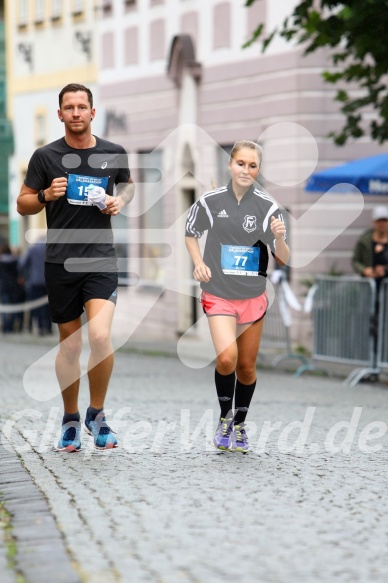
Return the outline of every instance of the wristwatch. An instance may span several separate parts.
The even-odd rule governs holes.
[[[38,193],[38,199],[41,204],[46,204],[50,201],[47,201],[45,197],[45,194],[44,190],[40,190]]]

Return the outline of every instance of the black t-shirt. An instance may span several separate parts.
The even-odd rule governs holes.
[[[379,265],[388,266],[388,243],[379,243],[372,240],[373,265],[374,266]]]
[[[212,279],[207,283],[201,283],[201,287],[204,291],[225,299],[245,299],[259,296],[265,291],[268,261],[268,246],[273,255],[276,250],[276,242],[270,228],[271,216],[283,220],[282,214],[276,201],[269,195],[252,186],[247,190],[239,204],[233,192],[231,182],[228,185],[206,193],[191,207],[186,224],[186,236],[199,238],[208,230],[203,259],[212,272]]]
[[[128,157],[123,147],[103,139],[96,137],[96,147],[85,149],[73,149],[62,138],[36,150],[30,159],[25,180],[26,185],[35,190],[47,189],[55,178],[66,177],[68,181],[67,193],[57,200],[48,203],[45,208],[48,231],[46,251],[46,263],[64,263],[67,259],[85,260],[92,258],[115,258],[110,215],[102,214],[98,208],[88,203],[85,188],[91,184],[102,187],[110,195],[114,195],[114,184],[127,183],[130,176],[128,165]]]

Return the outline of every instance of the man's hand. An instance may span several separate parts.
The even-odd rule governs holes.
[[[121,210],[125,204],[123,200],[120,196],[115,197],[108,195],[107,194],[105,201],[106,206],[107,208],[101,211],[102,213],[111,215],[112,216],[119,214]]]
[[[67,187],[67,177],[60,177],[58,178],[54,178],[49,188],[45,190],[45,197],[47,201],[54,201],[60,198],[65,195]]]
[[[127,183],[121,183],[117,185],[117,196],[113,197],[108,195],[105,203],[108,208],[102,211],[104,214],[108,214],[113,216],[119,214],[124,206],[128,205],[132,201],[134,194],[135,186],[130,177]]]

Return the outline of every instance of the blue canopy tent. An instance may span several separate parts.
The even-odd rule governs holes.
[[[388,194],[388,153],[359,159],[342,165],[317,172],[311,175],[304,190],[311,192],[326,192],[330,189],[336,192],[349,192],[349,184],[358,188],[361,193],[373,195]]]

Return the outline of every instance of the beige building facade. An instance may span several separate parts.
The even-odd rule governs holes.
[[[350,258],[353,245],[363,228],[369,225],[371,208],[382,196],[368,197],[358,216],[350,197],[332,197],[332,205],[309,212],[322,195],[305,193],[305,183],[312,171],[383,151],[366,137],[339,149],[327,137],[328,132],[338,129],[342,122],[333,87],[322,82],[321,73],[330,64],[324,51],[305,58],[301,50],[276,39],[264,56],[258,44],[242,48],[259,22],[264,22],[268,31],[280,24],[296,4],[295,0],[258,0],[249,9],[234,0],[53,0],[7,1],[9,116],[14,126],[15,154],[11,163],[10,202],[12,243],[23,247],[26,229],[42,226],[43,214],[23,220],[16,215],[14,203],[31,153],[38,145],[57,139],[63,132],[56,115],[57,93],[67,82],[76,81],[90,86],[95,96],[97,113],[94,133],[125,146],[136,185],[135,199],[114,225],[120,258],[121,287],[120,294],[125,334],[137,337],[176,338],[186,333],[201,337],[206,328],[198,301],[199,288],[192,279],[192,265],[184,245],[184,223],[189,206],[207,189],[226,183],[228,152],[237,139],[257,140],[265,149],[260,183],[296,219],[305,216],[305,221],[289,220],[289,239],[293,260],[289,272],[291,286],[302,301],[307,290],[300,282],[330,271],[351,272]],[[297,315],[292,335],[296,341],[307,344],[310,317]]]
[[[341,164],[349,160],[381,152],[381,148],[366,138],[339,149],[327,137],[328,132],[339,129],[342,119],[335,101],[335,88],[324,83],[320,74],[330,64],[324,51],[305,58],[300,49],[276,40],[264,56],[257,45],[242,49],[258,22],[265,22],[267,31],[281,23],[296,2],[285,0],[274,2],[260,0],[249,9],[232,0],[139,0],[135,2],[106,1],[101,24],[101,67],[99,75],[101,102],[110,113],[111,124],[108,128],[108,138],[123,143],[129,153],[137,188],[135,200],[129,209],[128,268],[130,285],[126,291],[131,310],[149,311],[135,332],[139,336],[177,337],[191,328],[192,334],[203,334],[203,323],[194,324],[201,315],[198,287],[191,280],[192,265],[183,244],[184,218],[190,205],[206,190],[227,181],[227,154],[236,139],[257,140],[264,148],[261,183],[295,218],[308,217],[300,222],[289,221],[289,241],[294,261],[290,270],[291,286],[302,301],[307,290],[301,282],[314,279],[315,275],[332,271],[349,273],[352,248],[362,229],[369,225],[371,206],[382,197],[368,197],[361,213],[360,199],[332,196],[328,205],[311,210],[322,194],[307,194],[304,189],[308,177],[314,170]],[[297,314],[293,329],[294,340],[306,344],[309,333],[309,316]]]

